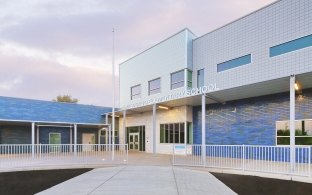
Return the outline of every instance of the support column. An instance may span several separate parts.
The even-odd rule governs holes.
[[[69,134],[70,136],[70,152],[72,152],[72,126],[70,126]]]
[[[124,140],[124,144],[126,144],[126,139],[127,141],[126,136],[127,136],[126,129],[126,110],[124,110],[123,113],[123,126]]]
[[[289,125],[290,133],[290,156],[291,172],[293,172],[295,167],[295,129],[295,77],[296,76],[292,75],[290,77],[290,127]]]
[[[206,166],[206,97],[204,93],[202,96],[201,105],[202,103],[202,131],[201,129],[202,137],[202,157],[203,165]]]
[[[70,126],[70,133],[69,131],[70,135],[70,144],[72,144],[72,126]]]
[[[77,124],[74,124],[74,155],[77,155]]]
[[[108,124],[108,114],[105,114],[105,123]]]
[[[185,148],[186,150],[187,140],[187,132],[188,134],[187,129],[187,119],[184,123],[184,138]]]
[[[37,126],[36,139],[36,143],[39,144],[40,144],[39,141],[39,126]]]
[[[111,125],[109,125],[108,136],[108,143],[110,148],[112,146],[110,146],[112,142],[110,141],[112,141],[111,137],[112,139],[111,132],[111,128],[112,130]],[[108,121],[107,119],[107,123],[108,125]],[[107,118],[108,118],[108,117],[107,116]]]
[[[35,122],[31,123],[31,144],[32,158],[36,157],[35,156],[35,123],[33,123]]]
[[[158,105],[154,104],[153,105],[153,111],[152,122],[153,120],[152,124],[153,140],[153,154],[155,157],[156,153],[156,106]]]

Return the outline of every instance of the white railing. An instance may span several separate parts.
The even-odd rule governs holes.
[[[85,165],[95,165],[118,164],[128,164],[128,145],[126,144],[102,145],[104,144],[77,144],[75,149],[75,144],[62,144],[58,145],[50,144],[39,144],[33,145],[29,144],[13,145],[6,145],[2,144],[0,147],[0,170],[12,169],[17,168],[29,168],[33,167],[35,168],[49,166],[62,166]]]
[[[305,176],[311,176],[311,146],[296,146],[295,151],[295,160],[293,166],[291,166],[290,159],[290,146],[264,146],[242,145],[206,145],[206,155],[202,157],[202,145],[186,145],[185,152],[173,153],[173,165],[195,166],[219,168],[225,168],[241,170],[274,173],[287,174]]]

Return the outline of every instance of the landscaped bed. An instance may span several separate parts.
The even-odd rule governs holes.
[[[215,173],[211,173],[222,182],[229,187],[234,191],[240,195],[291,195],[308,194],[312,194],[312,184],[287,180],[283,180],[267,178],[260,177],[254,176],[239,175],[231,174]]]
[[[10,172],[6,172],[0,173],[0,194],[3,195],[22,195],[20,194],[27,195],[31,195],[47,189],[62,182],[77,176],[93,169],[61,169],[59,170],[44,170],[28,171]]]

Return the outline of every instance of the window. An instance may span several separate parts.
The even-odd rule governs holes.
[[[304,120],[296,120],[295,123],[295,144],[298,145],[312,145],[312,119],[306,119]],[[289,121],[277,121],[276,124],[276,145],[289,145],[290,143],[290,132],[289,125],[290,125]]]
[[[202,70],[198,70],[197,73],[197,86],[198,88],[204,86],[204,69],[200,69]]]
[[[160,93],[160,78],[159,78],[149,81],[149,95],[151,95],[155,94]]]
[[[131,87],[131,100],[140,98],[141,96],[141,85],[138,85]]]
[[[188,88],[192,88],[192,71],[188,70],[187,71],[187,79],[188,83],[187,81],[187,86]]]
[[[217,65],[217,72],[219,72],[223,71],[237,67],[251,63],[251,54],[248,54],[250,55],[246,55],[235,59],[233,59],[229,61],[224,62]]]
[[[185,143],[185,129],[184,127],[185,123],[184,122],[182,123],[176,123],[164,124],[160,124],[160,143],[177,143],[182,144],[180,143]],[[186,136],[188,145],[190,142],[191,144],[192,134],[191,127],[191,123],[188,122],[187,125],[187,134]]]
[[[270,57],[272,57],[276,56],[290,52],[308,47],[312,46],[312,35],[310,35],[297,39],[285,43],[279,44],[281,45],[274,46],[270,48]]]
[[[184,70],[179,71],[174,73],[171,73],[171,89],[175,89],[177,88],[184,87]]]

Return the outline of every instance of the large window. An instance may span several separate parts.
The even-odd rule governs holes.
[[[141,85],[138,85],[131,87],[131,100],[140,98],[141,96]]]
[[[187,124],[187,133],[185,136],[185,124],[184,122],[182,123],[174,123],[164,124],[160,124],[160,143],[177,143],[182,144],[180,143],[185,143],[185,137],[186,135],[187,142],[188,144],[192,143],[192,129],[191,124],[189,121]]]
[[[204,86],[204,69],[200,69],[202,70],[198,70],[197,73],[197,87],[201,87]]]
[[[187,86],[188,88],[192,88],[192,71],[188,70],[187,71]]]
[[[223,71],[237,67],[251,63],[251,54],[250,54],[248,55],[247,55],[234,59],[221,63],[217,65],[217,72],[219,72]]]
[[[296,120],[295,123],[295,144],[298,145],[312,145],[312,119],[307,119],[305,120]],[[290,143],[290,127],[289,129],[290,124],[289,121],[277,121],[276,124],[276,144],[279,145],[289,145]]]
[[[159,78],[149,81],[149,95],[151,95],[155,94],[160,93],[160,88],[161,90],[160,85],[160,78]]]
[[[308,47],[312,46],[312,35],[310,35],[297,39],[285,43],[279,44],[281,45],[274,46],[270,48],[270,57],[272,57],[276,56],[290,52]]]
[[[184,80],[185,82],[184,78],[185,80],[184,74],[184,70],[179,71],[174,73],[171,73],[171,89],[175,89],[177,88],[184,87]]]

